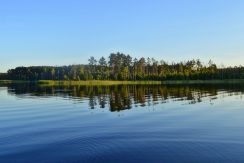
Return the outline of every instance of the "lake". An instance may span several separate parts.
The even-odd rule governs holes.
[[[41,86],[30,84],[11,84],[0,86],[0,162],[72,162],[132,162],[136,163],[149,162],[244,162],[244,85],[202,85],[162,86],[158,85],[152,86],[135,85],[107,86]]]

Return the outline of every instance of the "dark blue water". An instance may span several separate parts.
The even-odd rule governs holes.
[[[0,87],[0,162],[115,162],[237,162],[244,162],[244,101],[242,97],[244,90],[242,86],[169,86],[125,86],[103,87],[50,87],[26,85],[10,85]]]

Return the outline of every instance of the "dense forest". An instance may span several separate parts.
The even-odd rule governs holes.
[[[143,58],[137,59],[119,52],[117,53],[111,53],[107,60],[103,56],[98,60],[92,57],[88,60],[89,64],[85,65],[55,66],[43,66],[23,67],[19,67],[10,70],[6,73],[0,74],[0,80],[68,80],[198,80],[221,79],[244,79],[244,67],[240,66],[236,67],[219,68],[210,60],[208,64],[204,64],[199,60],[190,60],[185,62],[173,63],[168,63],[162,60],[158,61],[153,58]]]

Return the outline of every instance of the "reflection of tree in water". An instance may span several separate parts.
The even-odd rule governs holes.
[[[177,101],[187,101],[187,103],[192,104],[198,103],[203,101],[203,98],[208,97],[209,100],[214,100],[218,98],[217,95],[222,94],[227,96],[238,95],[242,94],[244,89],[244,85],[193,85],[189,86],[185,85],[178,86],[146,85],[129,85],[107,86],[52,86],[47,87],[30,84],[18,84],[13,85],[8,85],[8,92],[21,98],[25,98],[25,95],[32,96],[40,96],[45,97],[52,96],[67,97],[80,100],[84,100],[84,98],[89,99],[89,106],[92,110],[97,107],[104,108],[109,108],[111,112],[124,110],[133,108],[133,105],[137,106],[138,104],[143,107],[146,106],[156,105],[160,103],[166,103],[170,100]]]
[[[122,110],[129,109],[132,107],[132,98],[130,98],[130,94],[128,88],[129,87],[120,86],[118,87],[114,87],[114,88],[110,93],[109,100],[110,106],[110,110],[113,111],[118,111]]]

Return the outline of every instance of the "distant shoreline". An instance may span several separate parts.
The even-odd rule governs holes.
[[[30,83],[42,85],[52,86],[65,85],[69,86],[82,85],[183,85],[202,84],[244,84],[244,79],[229,79],[227,80],[176,80],[168,81],[170,80],[164,81],[108,81],[98,80],[78,81],[71,81],[65,80],[67,81],[48,80],[29,81],[27,80],[0,80],[0,84],[23,84]]]

